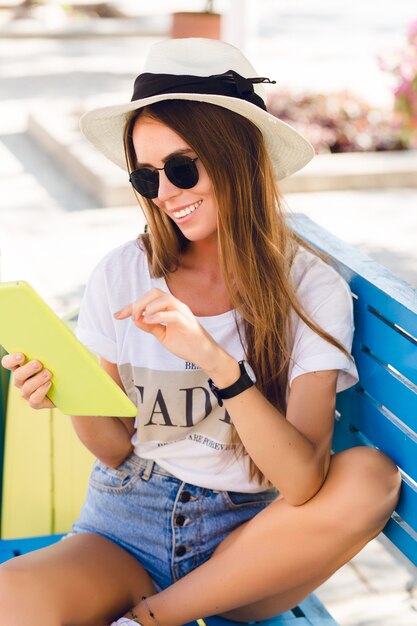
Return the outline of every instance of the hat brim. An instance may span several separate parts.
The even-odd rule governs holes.
[[[287,177],[304,167],[314,157],[314,150],[311,144],[292,127],[252,103],[229,96],[185,93],[170,93],[157,95],[120,105],[115,105],[98,108],[85,113],[80,120],[80,126],[83,133],[89,141],[109,159],[123,169],[127,170],[123,139],[124,130],[128,116],[134,110],[165,100],[180,100],[204,102],[220,106],[233,111],[252,121],[262,132],[266,146],[277,180]]]

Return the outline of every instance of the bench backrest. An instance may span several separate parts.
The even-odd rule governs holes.
[[[417,566],[417,290],[362,253],[327,232],[304,215],[296,215],[290,220],[294,231],[313,246],[329,255],[329,260],[350,285],[354,303],[355,328],[353,351],[360,379],[356,386],[338,394],[337,411],[333,449],[339,451],[351,446],[368,445],[379,448],[391,457],[401,470],[403,481],[401,496],[397,508],[384,530],[385,535]]]

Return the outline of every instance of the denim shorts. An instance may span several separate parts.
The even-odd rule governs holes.
[[[99,534],[111,540],[135,557],[149,573],[159,591],[164,589],[209,559],[216,547],[230,532],[268,506],[277,496],[277,491],[273,488],[254,494],[226,491],[217,491],[188,484],[176,478],[152,461],[143,459],[133,453],[116,469],[108,467],[99,461],[95,462],[90,479],[86,501],[71,534],[83,532]]]

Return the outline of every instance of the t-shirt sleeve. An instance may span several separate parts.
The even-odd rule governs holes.
[[[304,311],[311,320],[322,329],[332,336],[350,353],[351,349],[354,329],[352,296],[349,287],[342,277],[332,268],[320,259],[315,257],[310,253],[311,260],[304,268],[297,280],[296,295]],[[341,350],[324,339],[294,314],[293,318],[292,339],[292,351],[288,377],[289,387],[297,376],[313,371],[334,370],[339,370],[337,385],[337,393],[350,387],[358,381],[357,370],[353,360],[344,354]]]
[[[92,352],[100,356],[113,363],[117,362],[117,348],[115,322],[109,296],[109,287],[105,271],[105,259],[99,263],[99,264],[93,271],[87,283],[80,308],[78,322],[75,333],[79,340]]]

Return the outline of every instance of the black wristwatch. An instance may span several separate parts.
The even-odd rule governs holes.
[[[255,384],[256,380],[253,370],[246,361],[239,361],[240,372],[240,376],[236,382],[225,388],[219,389],[210,378],[208,381],[209,387],[217,399],[219,406],[223,406],[223,400],[232,398],[253,386]]]

